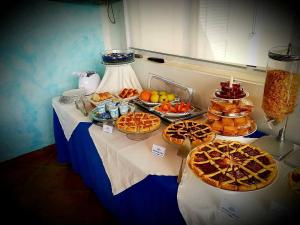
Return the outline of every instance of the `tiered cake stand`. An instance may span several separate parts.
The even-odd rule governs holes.
[[[238,89],[237,94],[229,94],[227,95],[225,91],[232,91],[229,86],[229,82],[221,82],[222,88],[223,89],[214,91],[214,95],[211,99],[211,104],[208,109],[207,115],[207,123],[211,125],[212,129],[219,135],[226,136],[246,136],[251,134],[255,132],[257,128],[255,121],[250,117],[253,109],[253,103],[246,98],[249,97],[249,93],[240,88],[240,84],[235,84]],[[223,87],[227,83],[227,87]]]

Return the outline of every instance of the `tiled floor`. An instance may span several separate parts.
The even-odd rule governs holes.
[[[79,225],[103,225],[110,224],[117,225],[116,221],[101,204],[93,192],[85,186],[78,174],[74,173],[69,165],[64,165],[57,163],[56,158],[55,146],[53,145],[43,149],[27,154],[0,164],[0,186],[1,224],[18,224],[16,223],[28,224]],[[5,223],[4,221],[10,221]]]

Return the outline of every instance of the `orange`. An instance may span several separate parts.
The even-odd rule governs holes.
[[[146,102],[150,101],[151,93],[151,92],[147,90],[143,90],[140,95],[140,99],[144,101],[148,101]]]

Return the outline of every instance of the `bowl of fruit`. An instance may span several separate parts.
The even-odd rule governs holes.
[[[172,93],[168,93],[165,91],[148,90],[144,90],[140,93],[139,98],[139,100],[144,104],[148,106],[155,106],[159,105],[164,102],[173,102],[178,101],[178,98]]]
[[[153,110],[159,113],[163,116],[172,117],[180,117],[188,115],[194,110],[193,105],[192,107],[190,103],[186,103],[182,101],[182,102],[173,103],[171,102],[163,102],[159,105],[154,107]]]

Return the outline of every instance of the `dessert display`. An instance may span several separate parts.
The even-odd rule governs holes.
[[[208,111],[206,115],[207,118],[206,123],[210,125],[213,131],[219,135],[228,136],[245,136],[250,134],[256,131],[257,127],[255,122],[250,116],[253,109],[253,103],[245,97],[249,95],[242,88],[240,83],[235,83],[232,81],[220,82],[222,94],[217,91],[215,92],[215,96],[219,96],[211,98],[211,104],[208,108]]]
[[[289,172],[288,177],[288,183],[290,188],[295,191],[299,193],[300,193],[300,168],[295,168],[293,171]]]
[[[271,119],[275,119],[277,122],[281,122],[285,117],[286,115],[291,113],[294,111],[297,101],[297,94],[299,82],[296,77],[298,75],[281,70],[268,70],[264,88],[264,91],[262,107],[267,116]]]
[[[160,118],[157,116],[149,113],[139,112],[132,112],[118,118],[116,122],[116,126],[121,132],[128,133],[146,133],[151,132],[159,128],[161,123]]]
[[[134,61],[134,53],[130,50],[106,50],[102,55],[102,59],[103,63],[108,65],[112,64],[119,64],[130,63]]]
[[[270,154],[260,148],[234,141],[226,141],[216,140],[216,141],[196,147],[190,154],[188,163],[195,175],[208,184],[218,188],[235,191],[250,191],[262,188],[272,183],[276,177],[278,172],[277,165]]]
[[[210,126],[202,123],[190,120],[184,120],[186,121],[182,121],[175,123],[170,124],[169,126],[165,128],[163,132],[163,136],[166,141],[170,143],[182,145],[186,137],[190,139],[192,145],[194,146],[205,143],[210,142],[215,138],[215,134],[212,130]]]
[[[119,93],[119,97],[123,98],[123,99],[128,98],[135,97],[133,96],[138,96],[139,94],[137,90],[132,88],[125,88]]]
[[[146,90],[144,90],[140,93],[139,98],[144,104],[149,105],[157,105],[160,103],[167,102],[171,102],[175,100],[176,98],[175,94],[171,93],[167,93],[166,91]]]
[[[225,81],[227,82],[221,82],[221,89],[216,91],[215,94],[215,96],[223,99],[240,99],[246,97],[247,94],[243,89],[239,83],[232,83],[232,85],[230,85],[230,81]]]

